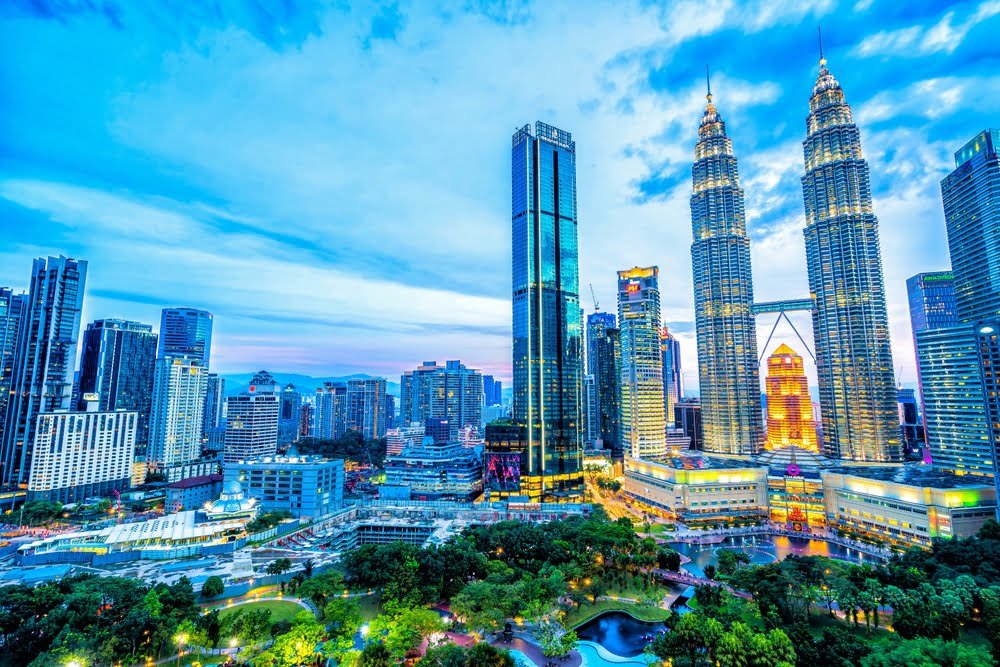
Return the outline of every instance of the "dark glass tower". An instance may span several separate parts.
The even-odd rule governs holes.
[[[750,245],[745,223],[744,194],[739,182],[738,165],[725,125],[715,106],[709,89],[706,108],[700,123],[692,171],[693,189],[690,202],[693,232],[692,259],[704,451],[723,454],[746,455],[759,453],[763,442],[763,423],[755,319],[751,312],[754,296],[751,270]]]
[[[4,419],[7,404],[11,393],[11,385],[14,369],[14,359],[17,347],[18,334],[22,319],[28,299],[27,295],[23,293],[17,293],[7,288],[0,288],[0,447],[3,443]]]
[[[663,374],[663,390],[664,410],[667,427],[670,428],[675,426],[674,406],[683,398],[683,387],[680,352],[680,344],[677,338],[665,326],[660,329],[660,346]]]
[[[157,335],[153,333],[151,325],[118,319],[105,319],[92,322],[84,332],[79,384],[80,402],[76,409],[83,411],[87,410],[86,394],[97,394],[98,410],[103,411],[127,410],[139,412],[135,443],[140,447],[147,445],[157,347]]]
[[[621,433],[620,383],[621,365],[620,333],[616,326],[616,317],[613,313],[595,312],[587,317],[587,374],[594,376],[592,413],[595,422],[593,426],[594,436],[601,439],[606,449],[610,449],[615,457],[623,456],[620,437]]]
[[[87,262],[60,256],[34,259],[29,292],[19,331],[3,437],[2,484],[9,486],[26,484],[30,473],[35,429],[38,413],[68,410],[70,406],[87,269]]]
[[[161,317],[158,357],[186,357],[190,360],[197,361],[203,366],[208,367],[210,362],[213,315],[206,311],[190,308],[167,308],[162,310]]]
[[[521,454],[521,494],[546,501],[575,500],[582,497],[583,485],[581,417],[582,413],[582,326],[579,299],[575,146],[569,133],[538,121],[534,135],[527,124],[512,136],[513,320],[513,419],[523,430],[524,450]]]
[[[810,289],[815,305],[813,320],[823,432],[823,452],[832,457],[863,462],[902,461],[902,452],[877,220],[873,212],[868,165],[862,154],[859,131],[841,87],[821,59],[819,75],[812,92],[804,150],[805,173],[802,180],[806,224],[804,232]]]

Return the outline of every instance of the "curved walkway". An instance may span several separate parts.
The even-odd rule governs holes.
[[[694,531],[681,528],[667,536],[658,536],[657,541],[670,542],[683,542],[693,544],[716,544],[727,538],[754,535],[769,535],[810,540],[817,540],[856,550],[883,560],[888,560],[895,552],[890,549],[882,548],[862,542],[832,534],[827,531],[819,532],[797,532],[770,525],[736,528],[728,528]]]
[[[311,612],[314,616],[319,617],[319,613],[314,604],[310,601],[305,599],[293,597],[282,597],[274,596],[272,597],[262,597],[251,599],[245,599],[220,606],[206,607],[206,609],[211,610],[217,609],[221,611],[249,604],[260,602],[274,601],[279,602],[287,602],[296,604]]]
[[[568,659],[564,660],[546,658],[538,645],[524,638],[518,632],[509,644],[497,638],[488,642],[497,648],[515,650],[523,654],[538,667],[543,667],[551,662],[566,667],[581,667],[583,663],[583,658],[577,650],[570,652]]]

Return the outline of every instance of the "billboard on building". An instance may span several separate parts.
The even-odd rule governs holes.
[[[500,452],[486,453],[485,470],[485,484],[487,489],[493,491],[511,491],[515,492],[520,490],[520,453]]]

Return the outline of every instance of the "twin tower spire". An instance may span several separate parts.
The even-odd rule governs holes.
[[[896,400],[877,222],[872,209],[868,164],[862,156],[859,133],[840,86],[827,69],[820,36],[820,71],[810,99],[806,138],[803,143],[805,172],[801,179],[806,223],[804,230],[815,342],[825,454],[834,458],[867,462],[900,461],[902,452],[895,420]],[[740,185],[737,161],[724,122],[713,102],[709,74],[706,66],[706,106],[698,130],[692,174],[691,214],[693,235],[692,260],[698,354],[705,450],[717,454],[752,455],[761,451],[764,437],[749,238],[746,231],[744,192]]]

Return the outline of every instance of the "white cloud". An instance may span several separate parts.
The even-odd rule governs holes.
[[[861,57],[881,56],[902,57],[922,56],[937,53],[950,54],[962,43],[969,31],[981,22],[1000,14],[1000,3],[996,0],[988,0],[978,5],[964,20],[956,20],[954,11],[948,11],[935,23],[929,26],[917,25],[886,31],[882,31],[866,36],[853,50],[854,54]]]

